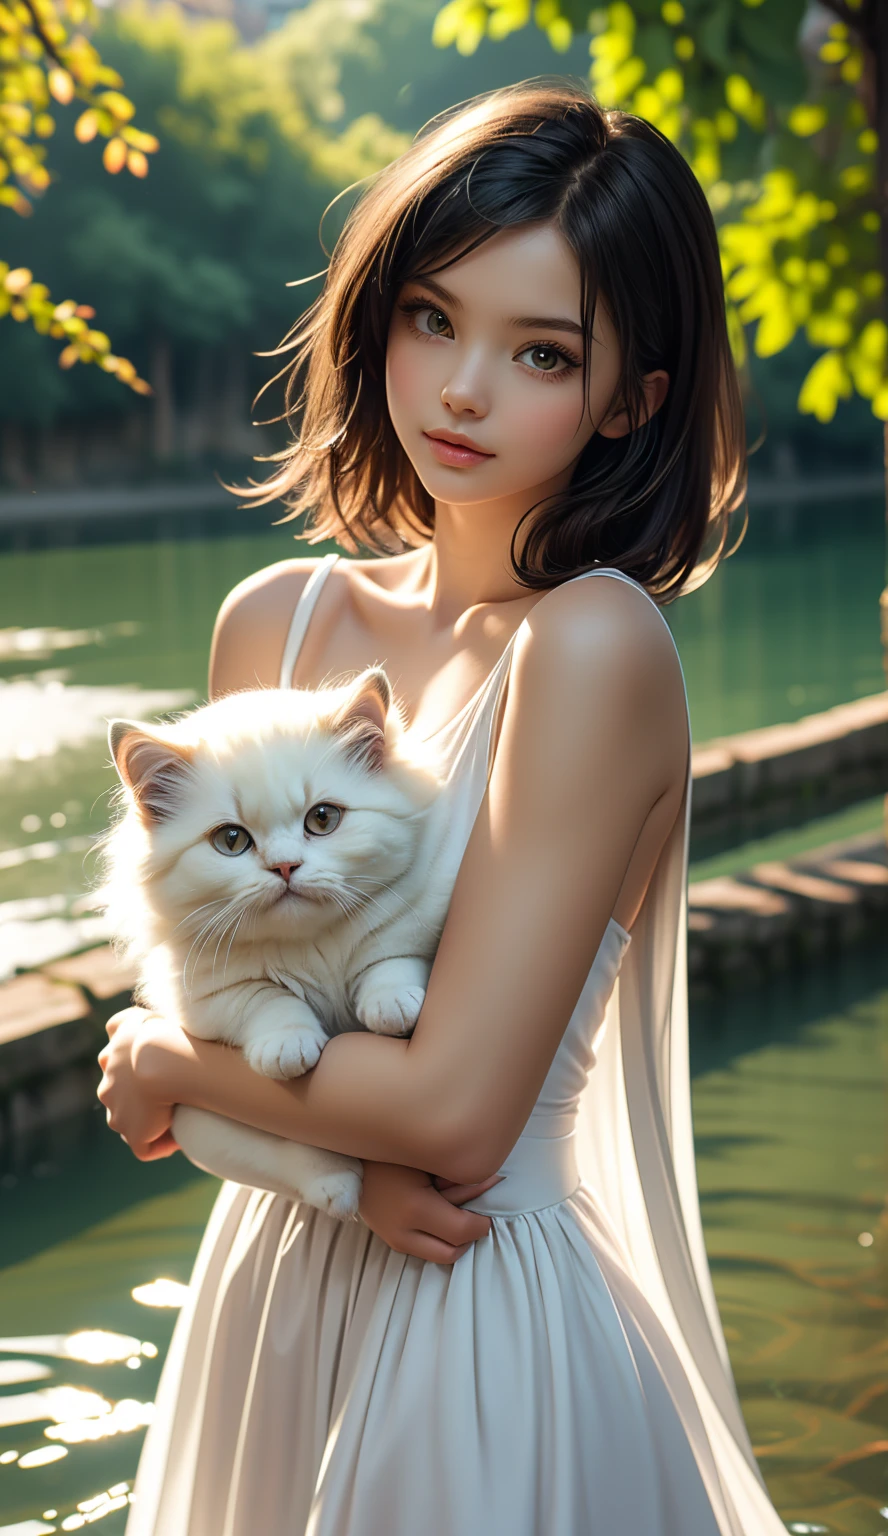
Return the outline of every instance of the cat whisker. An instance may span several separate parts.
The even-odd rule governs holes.
[[[222,987],[224,989],[226,983],[227,973],[227,967],[232,945],[241,922],[248,909],[245,905],[242,909],[235,923],[229,940],[225,958],[225,963],[223,968]]]
[[[189,911],[175,926],[172,932],[176,933],[184,924],[189,923],[198,916],[198,914],[206,910],[210,907],[222,904],[226,904],[231,898],[220,897],[215,899]]]
[[[223,927],[219,936],[214,953],[211,972],[211,978],[214,991],[216,988],[216,964],[220,948],[230,928],[234,925],[234,932],[246,908],[242,907],[236,916],[230,917]],[[226,953],[226,965],[231,942],[229,940],[229,949]],[[224,976],[222,985],[224,988]]]
[[[429,925],[423,922],[418,915],[414,906],[388,883],[381,880],[374,880],[373,883],[382,887],[389,892],[392,897],[401,902],[403,906],[409,910],[420,925],[430,931]],[[351,878],[355,880],[366,881],[373,877],[356,875]],[[367,894],[368,901],[374,899]]]
[[[232,898],[226,903],[221,912],[216,914],[208,920],[193,941],[183,966],[183,985],[190,996],[193,989],[193,983],[201,955],[208,942],[219,925],[225,922],[229,914],[236,905],[238,898]],[[187,973],[188,964],[195,947],[201,941],[192,966],[191,984],[188,982]]]

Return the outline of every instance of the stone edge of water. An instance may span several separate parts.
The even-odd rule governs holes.
[[[687,939],[689,991],[692,1000],[757,983],[767,976],[813,957],[822,957],[877,934],[888,935],[888,847],[882,834],[870,832],[825,845],[791,860],[759,863],[738,874],[693,882],[689,885]],[[92,1103],[99,1074],[96,1058],[105,1038],[104,1026],[110,1015],[130,1002],[134,975],[119,964],[106,944],[20,974],[0,986],[0,1146]]]

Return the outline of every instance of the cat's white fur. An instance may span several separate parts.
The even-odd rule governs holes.
[[[262,689],[229,695],[164,726],[112,720],[108,735],[127,807],[106,840],[104,901],[119,948],[139,962],[137,1000],[202,1038],[239,1046],[254,1070],[277,1079],[294,1077],[313,1067],[331,1034],[360,1027],[393,1035],[408,1034],[417,1020],[456,872],[447,868],[446,803],[431,752],[407,732],[383,670],[371,667],[347,685],[315,691]],[[186,1105],[175,1108],[172,1133],[190,1160],[221,1178],[298,1197],[339,1217],[356,1214],[363,1170],[359,1160],[306,1146]],[[253,843],[239,854],[218,851],[211,838],[226,826],[243,828]],[[319,804],[342,809],[336,829],[318,833],[319,817],[305,818]]]

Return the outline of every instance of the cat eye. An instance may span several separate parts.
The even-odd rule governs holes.
[[[320,803],[309,810],[304,819],[305,830],[312,835],[326,835],[332,832],[339,824],[342,818],[342,812],[340,808],[329,804]]]
[[[227,824],[218,828],[210,834],[210,840],[214,848],[222,854],[233,856],[237,856],[244,853],[253,846],[253,840],[244,828],[238,825]]]

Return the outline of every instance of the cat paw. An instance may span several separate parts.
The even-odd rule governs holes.
[[[245,1058],[253,1070],[262,1075],[281,1080],[301,1076],[316,1065],[326,1040],[309,1030],[292,1029],[267,1036],[244,1047]]]
[[[396,991],[381,987],[377,990],[371,984],[363,989],[356,1000],[355,1011],[360,1022],[370,1031],[384,1035],[403,1036],[410,1033],[417,1021],[425,996],[425,989],[418,985],[407,985]]]
[[[330,1215],[340,1219],[349,1219],[357,1216],[362,1186],[362,1174],[346,1171],[330,1172],[311,1180],[305,1189],[305,1198],[309,1204]]]

